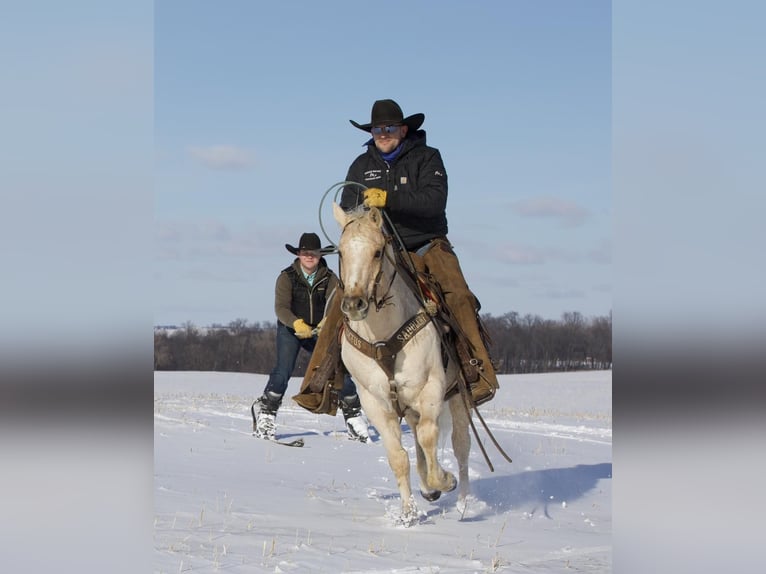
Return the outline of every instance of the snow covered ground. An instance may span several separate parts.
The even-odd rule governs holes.
[[[186,572],[405,573],[562,572],[612,572],[612,372],[602,371],[529,375],[500,376],[501,389],[495,399],[480,409],[492,432],[514,463],[506,462],[483,433],[479,431],[495,469],[492,473],[475,444],[470,458],[471,498],[463,516],[456,510],[456,490],[431,503],[416,495],[417,503],[425,518],[409,529],[394,523],[401,502],[380,441],[362,444],[346,440],[342,416],[313,415],[287,399],[277,418],[277,435],[305,439],[305,448],[288,448],[251,437],[250,405],[266,385],[264,375],[198,372],[156,372],[154,418],[154,573]],[[440,450],[446,469],[457,471],[448,440]],[[405,432],[405,445],[414,461],[412,435]],[[292,380],[287,395],[297,392],[299,380]],[[413,489],[418,490],[413,468]]]

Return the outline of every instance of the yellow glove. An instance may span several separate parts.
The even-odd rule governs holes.
[[[297,319],[293,324],[293,329],[294,327],[296,337],[300,339],[305,339],[310,338],[313,336],[311,327],[305,323],[304,319]]]
[[[377,188],[370,188],[364,191],[364,205],[367,207],[376,207],[380,208],[385,207],[386,201],[387,192],[381,189]]]
[[[322,329],[326,319],[326,317],[324,317],[318,324],[315,329],[318,336],[321,331],[321,329]]]

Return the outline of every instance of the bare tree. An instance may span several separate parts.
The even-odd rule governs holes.
[[[499,317],[483,314],[482,320],[492,341],[491,355],[499,373],[528,373],[578,369],[608,369],[612,367],[612,314],[587,320],[578,311],[563,313],[560,321],[548,320],[529,314],[522,316],[514,310]],[[245,319],[236,319],[224,328],[210,329],[204,333],[191,322],[184,323],[175,333],[155,332],[154,345],[154,370],[217,370],[266,374],[270,372],[276,359],[275,335],[277,326],[270,322],[249,324]],[[303,376],[308,361],[308,354],[300,353],[292,376]]]

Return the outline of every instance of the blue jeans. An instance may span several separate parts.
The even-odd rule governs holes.
[[[292,330],[288,329],[284,324],[278,321],[276,340],[277,360],[263,392],[272,392],[281,396],[285,393],[299,353],[302,348],[308,352],[312,353],[317,341],[317,336],[305,339],[298,339]],[[341,396],[344,397],[356,395],[356,387],[350,376],[346,374]]]

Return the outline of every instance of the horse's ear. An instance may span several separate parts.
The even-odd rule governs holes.
[[[383,219],[381,213],[379,209],[375,207],[371,207],[369,213],[369,218],[378,228],[382,228],[383,223]]]
[[[333,213],[334,217],[342,229],[345,227],[348,221],[348,216],[344,210],[335,202],[333,202]]]

